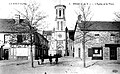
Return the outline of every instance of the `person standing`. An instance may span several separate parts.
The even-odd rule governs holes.
[[[40,57],[38,57],[37,61],[38,59],[38,65],[40,65],[41,64],[40,59]]]
[[[45,63],[44,62],[44,56],[42,54],[41,59],[41,64]]]
[[[51,53],[49,57],[50,64],[52,64],[52,58]]]
[[[56,54],[55,59],[56,65],[58,62],[58,55]]]

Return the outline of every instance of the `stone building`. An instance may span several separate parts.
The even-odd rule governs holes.
[[[85,30],[86,34],[85,39],[85,49],[86,59],[90,59],[97,60],[95,59],[102,60],[120,60],[120,22],[104,21],[85,21],[86,22],[87,22],[86,26],[90,25],[91,24],[91,26],[90,26],[86,29]],[[82,22],[78,24],[76,24],[75,29],[74,42],[75,46],[74,44],[75,51],[76,55],[75,53],[75,57],[80,57],[82,60],[83,56],[83,51],[82,40],[83,28],[83,24],[84,20],[83,22]]]

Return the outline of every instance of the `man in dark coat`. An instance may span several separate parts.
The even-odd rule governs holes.
[[[58,55],[56,53],[55,58],[56,65],[58,62]]]
[[[52,58],[51,53],[49,57],[50,64],[52,64]]]

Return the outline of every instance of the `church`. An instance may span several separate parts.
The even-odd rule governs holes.
[[[56,27],[52,28],[54,29],[50,31],[43,31],[43,35],[48,39],[49,43],[49,48],[50,46],[49,52],[49,56],[51,54],[53,56],[56,54],[60,54],[61,56],[65,56],[66,52],[65,53],[66,49],[65,51],[66,47],[66,31],[65,30],[66,26],[65,11],[66,7],[67,6],[63,5],[59,4],[61,5],[57,5],[55,6],[56,12],[56,18],[55,16]]]

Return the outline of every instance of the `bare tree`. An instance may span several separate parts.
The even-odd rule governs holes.
[[[82,41],[83,49],[83,66],[86,67],[85,58],[86,60],[85,56],[86,58],[85,53],[86,53],[85,49],[86,51],[85,46],[86,42],[91,40],[95,39],[95,37],[88,34],[89,32],[87,30],[89,27],[93,25],[93,23],[90,23],[90,22],[92,18],[90,8],[90,6],[80,5],[79,10],[79,15],[76,11],[76,13],[78,16],[78,21],[77,19],[76,26],[78,24],[79,29],[78,30],[80,34],[79,34],[77,38],[81,40],[79,41]]]
[[[23,19],[24,17],[26,21],[25,23],[27,23],[28,28],[29,26],[30,31],[30,35],[31,39],[30,37],[31,41],[31,51],[30,49],[31,53],[31,57],[32,67],[34,67],[33,62],[33,57],[32,44],[33,40],[32,42],[32,34],[33,34],[36,29],[37,31],[37,27],[41,25],[40,22],[42,20],[48,16],[44,16],[41,11],[39,11],[40,4],[39,4],[35,2],[32,2],[24,6],[24,12],[22,12],[18,10],[16,10],[22,17],[23,15]],[[22,24],[21,23],[21,25],[22,25]]]
[[[117,21],[120,21],[120,12],[115,12],[114,15],[115,15],[115,19],[113,20]]]
[[[116,12],[114,13],[115,17],[114,21],[119,22],[120,22],[120,12]],[[115,33],[115,38],[120,38],[119,34],[120,36],[120,30],[116,35]],[[114,42],[120,43],[120,39],[116,39],[116,41]]]
[[[18,10],[16,10],[19,14],[23,16],[24,19],[25,17],[26,21],[28,21],[30,26],[36,28],[41,25],[40,22],[41,21],[48,16],[44,15],[43,15],[42,11],[39,10],[40,4],[35,2],[31,3],[30,3],[24,6],[24,12],[22,12]]]

